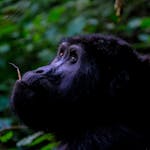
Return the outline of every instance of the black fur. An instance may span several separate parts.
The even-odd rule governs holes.
[[[58,54],[52,62],[46,66],[41,67],[36,70],[30,71],[25,74],[22,79],[15,84],[11,99],[11,106],[17,115],[25,124],[34,129],[43,130],[54,133],[58,139],[62,141],[62,143],[58,149],[63,150],[145,150],[150,148],[150,127],[149,120],[150,112],[149,108],[150,76],[150,60],[148,55],[142,55],[135,51],[128,43],[121,39],[111,36],[106,36],[98,34],[94,34],[90,35],[86,35],[73,37],[62,40],[58,49]]]

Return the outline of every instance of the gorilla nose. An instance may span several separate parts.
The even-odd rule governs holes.
[[[46,73],[51,72],[52,68],[48,65],[46,66],[44,66],[39,68],[34,71],[35,74],[48,74]]]
[[[57,72],[55,68],[51,68],[48,66],[45,66],[41,67],[34,71],[35,74],[38,75],[43,75],[53,84],[59,84],[61,79],[61,74]]]
[[[44,72],[44,70],[39,69],[41,70],[36,70],[35,73],[40,74]]]

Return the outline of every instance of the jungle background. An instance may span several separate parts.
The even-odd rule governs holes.
[[[60,39],[67,36],[71,36],[79,34],[95,33],[112,34],[121,37],[130,43],[134,48],[143,53],[150,53],[150,0],[124,0],[121,6],[119,6],[118,10],[114,9],[115,0],[39,0],[0,0],[0,150],[51,150],[56,147],[59,143],[55,141],[55,137],[50,133],[45,134],[42,132],[35,132],[21,125],[20,123],[11,111],[9,103],[12,89],[15,82],[18,78],[16,69],[9,64],[10,62],[15,64],[19,67],[22,74],[28,70],[34,69],[42,65],[45,65],[51,61],[55,54],[57,49],[58,43]],[[122,8],[120,14],[119,13],[119,8]]]

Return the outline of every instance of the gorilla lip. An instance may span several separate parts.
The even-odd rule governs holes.
[[[36,83],[39,83],[39,80],[44,80],[44,78],[38,78],[37,80],[31,81],[29,84],[28,82],[23,80],[24,79],[18,80],[16,81],[16,85],[18,85],[22,88],[24,89],[28,89],[35,92],[37,91],[37,87],[39,87],[39,84]],[[46,86],[47,85],[43,86],[40,85],[41,88],[40,89],[43,91],[46,87]],[[42,90],[42,89],[43,89],[43,90]]]

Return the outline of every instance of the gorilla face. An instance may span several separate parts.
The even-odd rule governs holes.
[[[63,41],[60,45],[58,49],[57,55],[53,61],[49,64],[32,71],[30,71],[24,74],[21,80],[16,81],[11,99],[12,108],[19,118],[26,124],[31,127],[35,129],[49,129],[53,131],[58,130],[57,127],[60,124],[66,128],[72,124],[80,118],[81,114],[81,110],[85,112],[83,105],[84,101],[88,99],[94,95],[98,79],[98,70],[96,69],[96,65],[94,65],[94,59],[89,61],[84,49],[81,44],[71,44],[67,41]],[[68,117],[72,114],[72,119]]]
[[[140,65],[141,61],[138,56],[126,42],[120,39],[113,37],[98,35],[90,35],[88,36],[80,36],[64,39],[59,46],[57,54],[53,61],[49,64],[32,71],[25,73],[21,80],[18,80],[15,84],[11,99],[12,108],[19,118],[26,124],[34,129],[43,129],[57,132],[74,130],[74,125],[78,130],[86,127],[97,126],[119,119],[121,115],[127,118],[133,114],[133,105],[136,105],[134,100],[130,101],[128,96],[136,94],[139,82],[135,82],[141,77]],[[100,119],[97,120],[93,119],[96,117]]]

